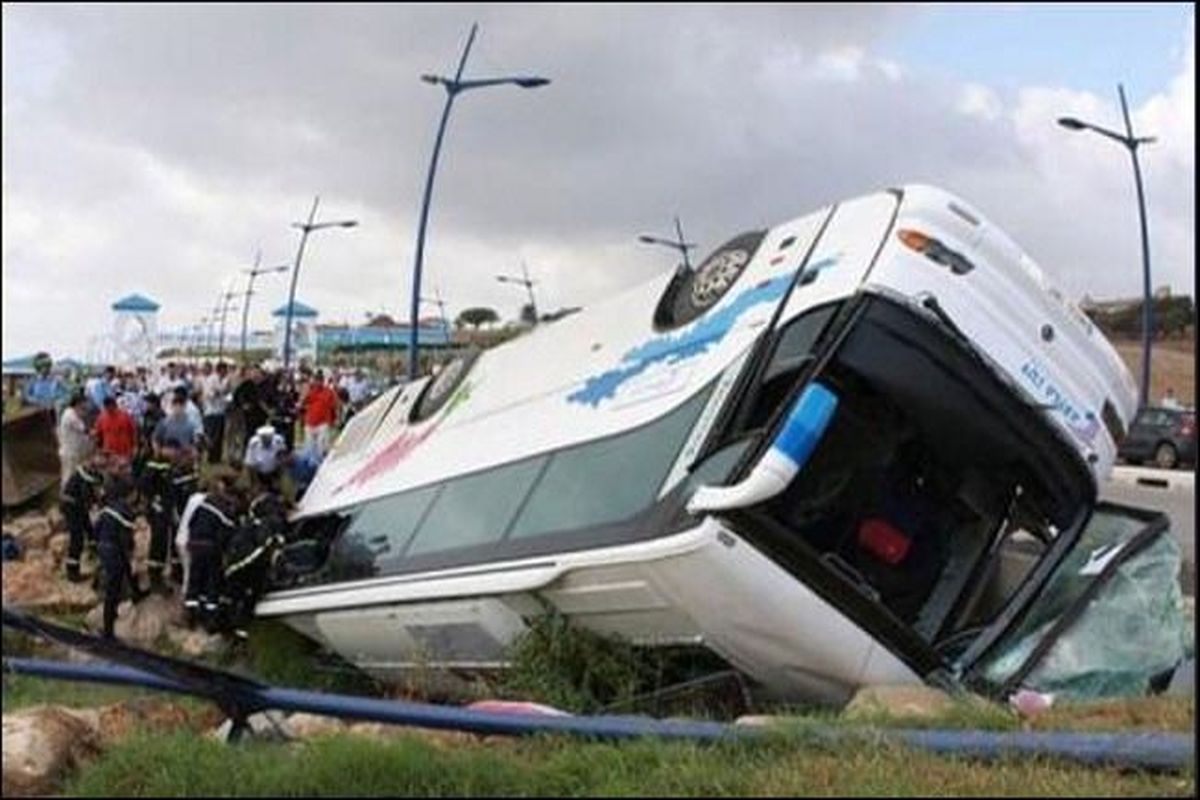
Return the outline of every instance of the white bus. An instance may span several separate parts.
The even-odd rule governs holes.
[[[648,646],[691,645],[712,651],[772,694],[838,704],[862,684],[964,680],[995,690],[1017,684],[1044,659],[1063,616],[1073,620],[1119,563],[1161,539],[1162,517],[1097,503],[1097,482],[1108,473],[1135,406],[1135,385],[1111,346],[1009,238],[961,199],[929,186],[908,186],[842,202],[774,227],[737,235],[692,270],[666,274],[494,349],[461,357],[436,375],[386,393],[352,419],[313,481],[295,517],[302,533],[321,543],[322,563],[295,585],[268,593],[257,607],[381,677],[423,665],[476,669],[503,667],[507,647],[537,615],[556,610],[576,625]],[[1111,557],[1090,573],[1098,546]]]

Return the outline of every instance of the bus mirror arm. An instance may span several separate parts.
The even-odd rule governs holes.
[[[768,449],[746,478],[732,486],[701,486],[689,500],[685,509],[692,515],[703,513],[748,507],[772,498],[784,491],[808,460],[832,419],[837,406],[837,397],[822,384],[814,381],[805,388],[793,405],[785,421]]]

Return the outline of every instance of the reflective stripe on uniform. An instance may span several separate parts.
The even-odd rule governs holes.
[[[213,513],[228,527],[234,527],[236,523],[231,520],[222,512],[217,508],[205,501],[203,501],[199,504],[198,508],[206,509]]]
[[[131,529],[135,527],[135,523],[133,521],[129,520],[116,511],[111,508],[106,506],[101,512],[101,516],[107,515],[114,519],[120,524],[126,528]]]
[[[260,556],[265,550],[265,546],[260,546],[245,558],[238,562],[228,567],[225,572],[226,576],[229,576],[245,567]]]

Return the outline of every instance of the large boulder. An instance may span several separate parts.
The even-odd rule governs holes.
[[[126,599],[118,606],[114,632],[117,638],[129,644],[150,649],[175,626],[183,624],[183,609],[178,600],[152,593],[136,605]],[[89,612],[85,620],[89,628],[98,631],[103,627],[103,604],[99,603]]]
[[[3,602],[32,609],[82,610],[93,606],[98,600],[96,592],[91,588],[90,582],[72,583],[65,580],[52,557],[46,552],[31,555],[22,561],[3,562]]]
[[[5,796],[49,794],[57,790],[59,781],[82,760],[98,752],[98,738],[94,728],[85,720],[60,708],[51,706],[38,706],[3,716],[3,781],[2,792]]]
[[[18,517],[5,525],[6,529],[13,534],[21,545],[23,552],[29,553],[45,550],[49,539],[54,532],[54,527],[45,514],[31,513]]]
[[[217,655],[225,648],[225,640],[220,634],[209,634],[201,630],[189,630],[185,628],[172,627],[167,629],[167,635],[170,642],[181,651],[183,655],[194,658]]]

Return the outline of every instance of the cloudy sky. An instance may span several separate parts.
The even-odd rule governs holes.
[[[269,264],[292,260],[299,235],[290,226],[321,196],[320,219],[357,218],[357,229],[321,231],[310,238],[297,295],[329,321],[360,321],[368,310],[407,316],[417,214],[443,93],[417,79],[424,72],[450,73],[473,20],[481,24],[466,76],[539,74],[554,82],[533,92],[506,86],[469,93],[456,100],[436,187],[426,258],[427,291],[439,286],[452,315],[468,305],[490,305],[515,317],[524,295],[493,278],[529,263],[543,309],[585,304],[674,266],[670,253],[636,244],[638,232],[667,232],[675,213],[704,251],[744,229],[783,221],[828,203],[904,182],[929,182],[960,194],[1019,241],[1071,297],[1140,293],[1140,250],[1130,165],[1124,150],[1097,135],[1065,131],[1053,119],[1071,114],[1111,128],[1121,127],[1115,84],[1125,81],[1137,130],[1159,138],[1143,151],[1155,284],[1194,293],[1194,12],[1189,4],[1081,6],[380,6],[376,5],[48,6],[5,3],[3,11],[3,352],[7,358],[40,349],[83,356],[90,337],[108,328],[110,302],[134,290],[160,301],[162,327],[191,325],[212,308],[225,282],[239,289],[257,248]],[[260,277],[251,319],[261,327],[287,296],[283,276]]]

